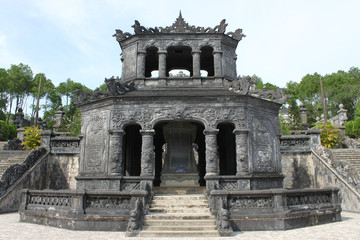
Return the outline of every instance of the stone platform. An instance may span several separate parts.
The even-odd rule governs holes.
[[[305,239],[348,240],[357,239],[360,235],[360,213],[347,212],[343,211],[342,214],[342,221],[333,223],[315,226],[284,231],[258,231],[234,232],[234,236],[230,237],[222,237],[221,240],[234,240],[239,239],[260,240],[290,240]],[[56,240],[63,239],[92,240],[125,239],[131,239],[129,238],[125,237],[125,232],[108,232],[100,231],[95,233],[92,231],[70,231],[66,229],[57,228],[29,223],[19,222],[19,213],[11,213],[9,214],[0,214],[0,222],[1,230],[0,239],[3,240],[11,239],[16,240],[38,240],[39,238]],[[198,240],[219,239],[219,237],[184,237],[183,240]],[[179,239],[175,237],[165,237],[161,240],[176,239]],[[147,240],[158,239],[154,237],[148,237]],[[141,237],[131,238],[133,239],[146,239]]]

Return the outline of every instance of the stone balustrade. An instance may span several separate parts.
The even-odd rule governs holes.
[[[318,224],[326,223],[341,220],[340,213],[341,209],[338,196],[339,188],[309,189],[298,189],[294,190],[282,189],[239,191],[233,191],[213,190],[210,194],[210,208],[213,214],[219,213],[219,206],[230,212],[229,216],[229,220],[232,224],[234,231],[259,230],[264,230],[270,228],[274,230],[282,230],[300,227],[307,226],[308,221],[314,221]],[[316,212],[316,214],[311,213]]]

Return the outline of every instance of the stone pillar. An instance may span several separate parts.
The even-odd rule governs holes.
[[[110,142],[109,163],[109,174],[115,176],[122,176],[123,174],[123,138],[124,134],[125,134],[123,130],[109,130],[110,136]]]
[[[62,126],[63,118],[63,117],[65,113],[63,110],[63,107],[61,106],[59,106],[58,111],[55,112],[55,119],[56,121],[53,126],[55,128],[60,128]]]
[[[310,136],[310,145],[311,149],[315,149],[319,146],[321,145],[321,141],[320,137],[321,131],[318,129],[314,128],[309,130],[305,133]]]
[[[159,65],[158,69],[159,71],[159,78],[166,78],[166,56],[167,52],[165,51],[158,51],[159,57]]]
[[[44,130],[40,133],[41,137],[41,141],[40,146],[46,148],[44,149],[50,150],[50,146],[52,131],[50,130]]]
[[[17,131],[17,137],[20,141],[24,136],[24,134],[25,128],[18,128]]]
[[[21,128],[25,126],[23,126],[24,118],[24,114],[22,108],[19,108],[17,113],[15,115],[15,119],[14,123],[17,128]]]
[[[348,119],[347,116],[347,111],[348,110],[344,109],[344,105],[342,104],[339,105],[340,110],[337,112],[339,117],[339,124],[340,126],[344,126]]]
[[[213,52],[214,58],[214,76],[217,77],[222,76],[222,51],[215,51]]]
[[[245,175],[249,174],[248,159],[248,141],[247,141],[249,129],[236,129],[232,132],[235,134],[236,138],[236,162],[237,164],[236,175]]]
[[[198,51],[192,51],[193,61],[193,77],[199,77],[201,76],[200,71],[200,53],[202,52]]]
[[[206,149],[205,153],[206,157],[206,176],[215,176],[219,174],[219,167],[218,154],[217,137],[217,133],[220,131],[217,129],[206,129],[204,130]]]
[[[145,64],[146,52],[144,51],[139,51],[137,57],[137,77],[140,78],[144,78],[145,76],[145,66],[146,62]]]
[[[300,113],[301,119],[303,130],[307,130],[308,128],[307,113],[307,109],[306,109],[304,104],[302,103],[300,103]]]
[[[152,130],[139,130],[142,135],[142,141],[141,162],[141,176],[152,176],[154,175],[153,171],[154,167],[154,158],[155,160],[154,152],[153,137],[156,131]]]

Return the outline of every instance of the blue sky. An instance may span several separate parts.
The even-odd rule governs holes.
[[[228,24],[227,31],[232,31],[241,27],[246,37],[240,42],[237,49],[237,71],[239,75],[257,75],[267,82],[283,87],[290,80],[298,82],[307,74],[316,72],[325,74],[348,69],[353,66],[360,67],[360,1],[354,0],[325,0],[303,0],[253,1],[231,0],[216,1],[212,0],[202,1],[189,1],[155,0],[149,1],[95,0],[0,0],[0,68],[9,68],[11,64],[17,64],[21,62],[30,66],[35,74],[42,72],[57,85],[68,78],[81,83],[92,89],[101,85],[106,77],[121,76],[120,48],[113,35],[117,29],[133,33],[132,26],[137,19],[144,27],[170,26],[178,16],[180,9],[185,20],[191,25],[213,27],[220,23],[221,19],[226,19]]]

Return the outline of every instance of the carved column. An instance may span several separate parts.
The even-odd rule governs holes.
[[[219,174],[219,170],[218,163],[219,165],[218,158],[218,154],[217,137],[217,133],[220,131],[217,129],[206,129],[204,130],[206,149],[205,153],[206,155],[206,176],[213,175],[217,175]]]
[[[154,152],[153,137],[156,131],[152,130],[139,130],[142,135],[142,142],[141,163],[141,176],[153,176],[154,160]]]
[[[166,78],[166,56],[167,52],[165,51],[160,51],[158,52],[159,56],[159,78]]]
[[[222,51],[215,51],[213,52],[214,58],[214,76],[216,77],[218,76],[222,76]]]
[[[201,73],[200,75],[200,53],[202,52],[198,51],[192,51],[193,61],[193,77],[200,77]]]
[[[303,130],[307,130],[308,128],[307,113],[307,109],[306,109],[304,104],[302,103],[300,103],[300,112],[301,120],[303,128]]]
[[[232,132],[235,134],[236,138],[236,155],[237,171],[236,175],[245,175],[249,174],[248,171],[248,145],[247,141],[248,135],[248,129],[236,129]]]
[[[145,76],[145,64],[146,52],[144,51],[139,51],[137,57],[137,77],[140,78],[144,78]]]
[[[109,130],[110,136],[110,142],[109,163],[109,173],[110,175],[121,176],[123,175],[123,138],[124,134],[125,134],[123,130]]]

